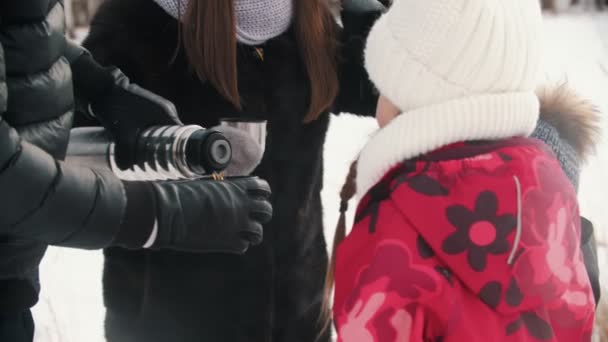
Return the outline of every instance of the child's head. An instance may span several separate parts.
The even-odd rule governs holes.
[[[539,1],[532,0],[395,0],[390,10],[378,20],[370,32],[365,53],[365,64],[371,79],[382,94],[377,114],[379,123],[383,126],[395,115],[396,108],[401,112],[475,95],[505,93],[534,92],[541,59],[541,40],[542,22]]]
[[[542,19],[539,2],[535,0],[394,0],[390,9],[374,25],[369,35],[365,53],[365,65],[371,79],[380,92],[376,116],[381,128],[401,113],[428,106],[490,94],[534,94],[541,58],[541,45]],[[333,249],[345,234],[345,214],[347,200],[354,194],[356,167],[352,165],[347,181],[341,195],[342,201],[341,214]],[[329,302],[333,281],[334,253],[326,278],[323,322],[326,329],[330,315]],[[499,104],[518,109],[518,104],[504,101]],[[468,101],[471,108],[475,108],[475,101]]]

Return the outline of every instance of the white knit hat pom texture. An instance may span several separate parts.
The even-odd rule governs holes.
[[[371,79],[380,92],[404,112],[414,109],[470,96],[489,94],[527,93],[534,91],[539,74],[542,44],[542,18],[539,2],[535,0],[395,0],[391,8],[376,23],[369,34],[365,54],[365,64]]]

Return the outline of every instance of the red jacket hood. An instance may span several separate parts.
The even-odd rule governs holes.
[[[540,142],[532,139],[517,138],[502,146],[494,147],[459,144],[450,146],[414,162],[406,162],[396,167],[362,199],[358,215],[363,215],[366,207],[377,200],[376,195],[384,191],[406,220],[420,235],[418,249],[441,260],[449,271],[493,310],[505,314],[528,311],[563,300],[585,304],[593,300],[579,249],[580,223],[576,196],[574,190],[562,172],[558,163]]]

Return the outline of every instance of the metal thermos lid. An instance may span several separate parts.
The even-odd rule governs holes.
[[[226,169],[232,160],[232,147],[225,135],[217,131],[210,129],[205,130],[201,129],[191,134],[186,144],[186,160],[190,169],[195,173],[202,174],[210,174],[214,172],[218,172]]]

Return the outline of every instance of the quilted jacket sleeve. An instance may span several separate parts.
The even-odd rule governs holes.
[[[122,183],[110,173],[71,166],[57,160],[41,149],[22,140],[17,131],[1,117],[6,109],[8,93],[6,87],[4,55],[0,45],[0,208],[0,235],[10,235],[23,238],[37,240],[48,244],[91,249],[104,247],[110,244],[119,229],[126,205],[126,200]]]

